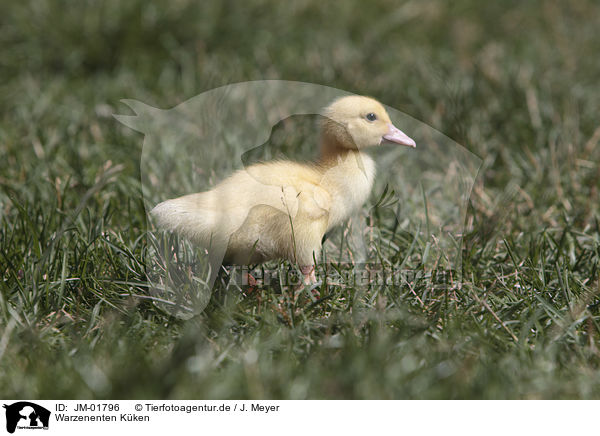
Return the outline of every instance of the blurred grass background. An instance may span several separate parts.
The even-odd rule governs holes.
[[[591,0],[482,3],[474,1],[343,2],[338,4],[313,1],[192,2],[11,0],[0,3],[0,324],[0,398],[600,398],[600,223],[599,183],[600,39],[597,35],[600,6]],[[463,254],[463,280],[446,291],[385,287],[360,294],[351,289],[335,289],[321,304],[303,303],[268,290],[242,300],[221,294],[205,313],[185,322],[172,318],[138,296],[147,294],[144,264],[146,221],[141,195],[139,164],[143,137],[114,121],[111,114],[126,112],[119,99],[131,97],[165,109],[221,84],[258,79],[283,79],[318,83],[374,97],[435,127],[485,160],[471,198]]]

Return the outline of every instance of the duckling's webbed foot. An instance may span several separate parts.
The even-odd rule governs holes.
[[[245,291],[244,293],[246,296],[251,294],[257,290],[259,286],[259,282],[257,280],[253,275],[248,272],[243,272],[242,284],[245,285]]]

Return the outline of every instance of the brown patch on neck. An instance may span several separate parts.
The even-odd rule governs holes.
[[[343,126],[337,124],[333,126],[330,125],[325,127],[322,131],[320,153],[322,162],[337,158],[339,156],[345,156],[350,152],[354,152],[358,151],[352,139]]]

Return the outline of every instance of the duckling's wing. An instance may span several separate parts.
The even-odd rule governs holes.
[[[248,178],[245,183],[250,186],[257,182],[262,188],[261,192],[255,197],[268,205],[287,213],[293,218],[299,212],[310,219],[318,219],[329,215],[332,201],[330,194],[322,187],[323,175],[313,167],[299,163],[287,161],[276,161],[267,163],[253,165],[247,168],[245,174]]]
[[[304,192],[305,190],[306,195],[301,195],[300,198],[302,210],[307,214],[308,218],[316,220],[328,216],[330,211],[332,199],[329,193],[318,185],[314,185],[310,186],[306,186]]]
[[[243,215],[248,213],[255,206],[269,206],[283,213],[294,217],[298,211],[298,189],[292,184],[285,181],[275,181],[269,180],[264,177],[258,178],[246,171],[241,170],[231,176],[214,189],[215,203],[214,207],[226,215],[236,211]],[[245,220],[246,216],[240,216],[239,225]]]

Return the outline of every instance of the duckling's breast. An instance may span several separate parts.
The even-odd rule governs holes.
[[[331,196],[332,200],[328,225],[328,230],[346,220],[361,208],[367,200],[372,189],[376,172],[375,162],[371,157],[364,153],[358,152],[352,152],[325,172],[321,185]]]

